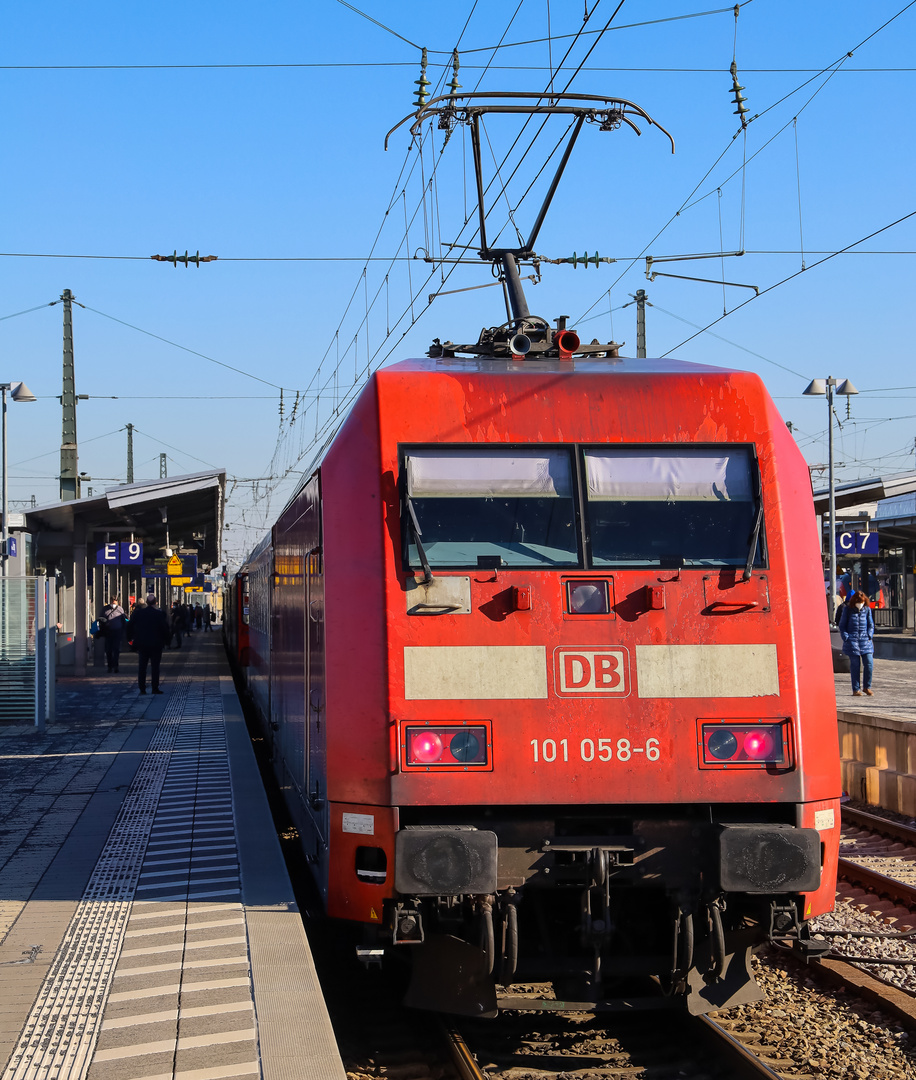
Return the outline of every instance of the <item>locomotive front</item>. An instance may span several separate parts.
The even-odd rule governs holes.
[[[807,467],[760,381],[755,375],[665,360],[623,360],[607,354],[580,358],[442,358],[404,363],[376,375],[321,466],[327,671],[328,911],[367,924],[364,959],[395,948],[413,957],[411,1003],[484,1015],[498,1008],[602,1008],[649,978],[696,1013],[758,997],[747,963],[751,946],[767,939],[806,948],[805,920],[833,907],[839,828],[839,772],[833,685],[819,554]]]

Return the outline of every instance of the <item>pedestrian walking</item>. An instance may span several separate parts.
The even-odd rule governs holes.
[[[108,671],[117,673],[119,669],[119,655],[127,618],[126,613],[121,606],[118,596],[112,596],[109,602],[103,609],[99,622],[104,628],[103,632],[104,642]]]
[[[153,694],[161,694],[160,685],[160,665],[163,648],[169,640],[170,633],[168,620],[164,612],[159,609],[156,594],[148,594],[145,607],[138,607],[131,618],[128,629],[128,633],[138,652],[138,686],[141,694],[146,694],[146,682],[147,666],[150,670],[151,690]]]
[[[199,604],[195,603],[193,610],[195,629],[199,631],[202,627],[202,610]]]
[[[853,696],[862,696],[863,690],[865,695],[874,696],[871,687],[873,674],[874,634],[874,619],[865,593],[860,590],[851,594],[841,610],[838,627],[843,643],[842,651],[850,660],[851,683]],[[861,689],[860,688],[860,661],[862,670]]]
[[[205,632],[210,632],[212,629],[211,622],[212,624],[212,612],[209,603],[205,603],[203,610],[203,623]]]

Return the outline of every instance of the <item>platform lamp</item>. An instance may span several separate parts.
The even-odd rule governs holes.
[[[829,581],[829,594],[830,598],[829,615],[832,624],[836,609],[836,520],[833,433],[833,401],[834,395],[850,396],[859,393],[849,379],[838,380],[831,376],[826,379],[813,379],[803,393],[809,396],[826,396],[828,408],[828,509],[829,523],[828,527]]]
[[[0,533],[0,575],[6,577],[8,566],[8,486],[7,445],[7,391],[15,402],[33,402],[37,400],[23,381],[13,383],[0,383],[0,394],[2,394],[2,508],[2,533]]]

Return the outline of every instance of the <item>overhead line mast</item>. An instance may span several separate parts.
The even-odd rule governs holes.
[[[76,407],[72,310],[73,295],[70,289],[64,289],[61,298],[63,305],[63,360],[61,404],[62,408],[62,440],[60,454],[59,494],[61,502],[79,499],[81,492],[78,471],[78,458],[76,424]]]

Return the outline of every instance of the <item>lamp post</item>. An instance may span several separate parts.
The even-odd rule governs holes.
[[[7,444],[7,391],[13,400],[19,402],[33,402],[37,399],[23,382],[16,383],[0,383],[0,394],[2,394],[2,508],[2,531],[0,535],[0,575],[6,578],[8,567],[8,485]]]
[[[833,395],[851,396],[859,392],[848,379],[839,380],[831,376],[826,379],[813,379],[803,393],[809,396],[826,396],[828,408],[828,494],[829,594],[830,598],[829,615],[832,625],[836,609],[836,519],[833,440]]]

